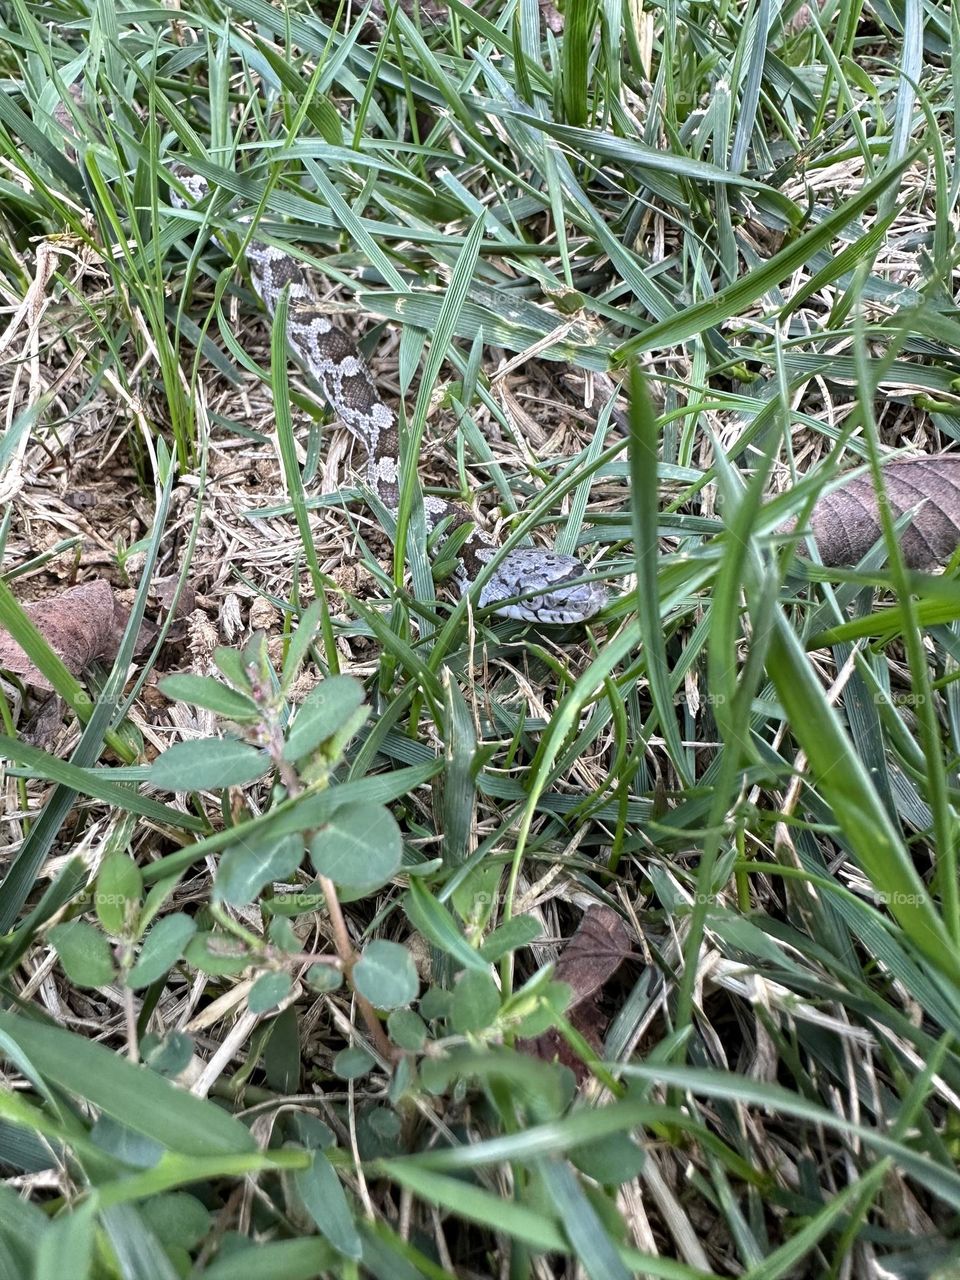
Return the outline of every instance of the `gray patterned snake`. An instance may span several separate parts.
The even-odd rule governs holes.
[[[286,342],[299,363],[318,384],[328,404],[363,447],[367,460],[367,485],[390,514],[396,513],[400,501],[399,438],[394,411],[385,403],[350,333],[326,315],[300,264],[284,250],[254,239],[246,245],[246,258],[254,288],[270,315],[274,315],[284,287],[288,287]],[[585,580],[585,568],[578,559],[547,549],[528,547],[502,553],[465,507],[434,496],[423,498],[428,533],[443,523],[446,536],[467,523],[473,526],[456,553],[454,576],[462,595],[471,590],[482,569],[493,559],[497,563],[475,597],[475,604],[510,618],[543,624],[577,624],[592,618],[607,602],[607,591],[600,582]],[[175,173],[194,204],[208,195],[207,180],[179,168]],[[174,207],[187,207],[187,200],[171,185],[171,196]]]

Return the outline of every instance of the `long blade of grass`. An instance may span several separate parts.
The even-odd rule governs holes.
[[[653,325],[642,334],[624,344],[614,355],[620,363],[648,351],[673,346],[716,326],[751,305],[804,265],[814,253],[830,245],[838,234],[897,185],[904,171],[917,155],[916,149],[871,182],[866,183],[858,195],[845,202],[764,264],[711,297]]]

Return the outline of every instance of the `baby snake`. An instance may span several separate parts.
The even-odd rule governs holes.
[[[252,285],[272,318],[284,288],[288,286],[286,341],[299,363],[315,379],[329,405],[366,451],[368,487],[388,512],[395,515],[400,502],[399,437],[394,411],[385,403],[351,335],[326,315],[300,264],[283,249],[252,239],[245,249]],[[501,554],[495,542],[474,523],[474,516],[465,507],[431,495],[423,498],[428,533],[443,523],[445,537],[467,523],[473,526],[456,552],[454,576],[462,595],[471,590],[482,569],[494,559],[497,563],[476,596],[476,604],[509,618],[544,624],[580,624],[595,615],[607,602],[607,591],[601,583],[583,580],[586,572],[580,560],[549,549],[527,547]],[[203,200],[209,192],[204,178],[179,168],[175,174],[194,204]],[[187,208],[187,200],[171,185],[171,200],[176,208]]]

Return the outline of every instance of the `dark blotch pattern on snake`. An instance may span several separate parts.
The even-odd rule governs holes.
[[[317,382],[330,406],[363,446],[367,456],[367,484],[386,509],[395,514],[400,497],[399,440],[394,412],[384,401],[352,337],[325,314],[302,268],[287,252],[254,239],[245,248],[253,286],[272,317],[284,287],[290,286],[286,338],[297,360]],[[514,619],[549,624],[582,623],[594,615],[606,604],[607,590],[598,582],[582,580],[586,572],[580,560],[542,548],[521,548],[503,555],[477,595],[477,604]],[[456,554],[454,576],[462,594],[471,589],[483,567],[499,554],[497,545],[475,525]],[[465,507],[426,495],[423,499],[428,532],[445,522],[445,535],[475,519]],[[204,199],[208,190],[205,179],[179,168],[175,174],[194,202]],[[186,200],[171,186],[171,197],[175,207],[186,207]]]

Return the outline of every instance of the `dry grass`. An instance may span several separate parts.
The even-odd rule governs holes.
[[[567,7],[557,39],[499,6],[366,18],[245,1],[229,15],[214,3],[163,18],[121,8],[96,40],[70,5],[45,13],[46,44],[26,8],[9,14],[3,74],[18,115],[0,115],[0,293],[10,325],[0,339],[2,571],[21,606],[99,576],[133,612],[125,650],[85,677],[93,704],[61,680],[62,703],[5,683],[3,1055],[0,1152],[9,1180],[0,1225],[16,1274],[126,1275],[417,1276],[950,1276],[956,1251],[959,976],[956,960],[956,603],[953,576],[909,579],[911,605],[892,643],[870,647],[852,634],[805,654],[811,635],[866,615],[906,579],[778,562],[768,535],[847,464],[949,448],[956,437],[957,182],[950,10],[907,5],[903,37],[884,6],[710,8]],[[379,386],[415,427],[427,350],[478,211],[486,216],[479,260],[426,408],[418,474],[424,488],[471,500],[501,541],[542,500],[533,542],[574,550],[619,592],[596,626],[552,633],[459,608],[444,583],[427,599],[428,555],[410,522],[402,587],[395,584],[393,545],[356,481],[364,460],[297,369],[280,404],[269,322],[209,230],[230,242],[269,178],[263,226],[316,262],[326,304],[372,353]],[[312,844],[341,804],[377,814],[403,839],[403,865],[363,886],[331,876],[345,905],[346,945]],[[618,909],[635,951],[600,994],[568,1010],[548,975],[585,911],[603,901]],[[257,705],[244,735],[270,752],[271,772],[216,786],[202,770],[223,748],[225,714],[164,692],[170,673],[225,677]],[[329,750],[334,767],[321,788],[318,758],[282,759],[284,736],[338,672],[361,680],[370,718]],[[206,230],[166,204],[166,174],[184,155],[246,180],[246,201],[216,203]],[[656,417],[659,475],[639,464],[643,408],[630,410],[618,348],[635,340]],[[176,919],[198,931],[144,987],[131,978],[158,925]],[[905,159],[886,192],[792,264],[790,248]],[[302,862],[254,884],[254,869],[280,857],[275,815],[323,802],[297,825]],[[388,941],[406,953],[365,992],[348,950]],[[523,1050],[551,1021],[568,1048],[577,1078]],[[484,966],[478,952],[520,916],[541,927]],[[421,984],[405,1027],[387,998],[407,963]],[[176,788],[156,772],[172,747],[198,750]],[[70,143],[52,114],[59,90],[77,75]],[[383,847],[343,819],[345,844],[376,866]],[[168,627],[157,649],[132,650],[142,613]],[[291,641],[309,624],[314,639],[302,671],[287,673]],[[224,894],[230,851],[250,879],[249,894]],[[204,933],[242,951],[235,964],[196,949]],[[76,1038],[44,1041],[29,1008]],[[310,965],[342,970],[346,983],[328,992]],[[769,261],[786,263],[766,288],[748,288]],[[15,627],[19,611],[4,592],[0,619]],[[240,678],[221,648],[246,653]]]

